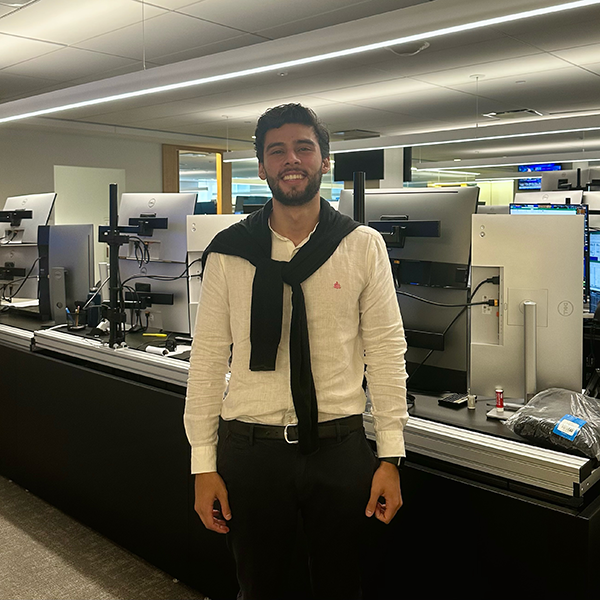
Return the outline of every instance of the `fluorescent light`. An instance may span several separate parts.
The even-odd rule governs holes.
[[[411,171],[419,173],[430,173],[452,175],[457,175],[476,176],[481,174],[479,172],[457,171],[453,170],[435,169],[436,168],[430,169],[424,169],[412,168]]]
[[[534,132],[488,136],[484,136],[456,139],[437,141],[410,143],[410,147],[430,146],[434,145],[436,146],[448,144],[469,143],[505,139],[528,137],[533,137],[547,135],[594,131],[600,130],[600,127],[588,127],[586,128],[580,128]],[[331,154],[337,154],[371,150],[375,150],[407,147],[404,145],[390,145],[386,146],[380,146],[362,147],[358,149],[353,149],[337,150]]]
[[[28,118],[47,115],[71,109],[80,108],[131,98],[169,91],[258,74],[265,73],[357,54],[411,42],[418,41],[530,18],[599,4],[600,0],[579,0],[553,6],[487,19],[390,40],[283,62],[201,78],[93,99],[1,118],[0,123],[5,123]]]
[[[476,168],[480,169],[485,168],[490,168],[505,167],[518,166],[524,163],[520,161],[518,162],[513,162],[497,164],[489,164],[467,165],[471,168]],[[452,167],[441,167],[437,168],[429,168],[426,170],[432,171],[436,171],[450,173],[454,172]],[[533,165],[536,164],[543,164],[549,161],[527,161],[527,164]],[[600,161],[598,158],[594,159],[590,158],[589,159],[585,158],[586,162],[593,162]],[[561,162],[559,157],[555,161]],[[518,178],[522,178],[526,175],[522,175]],[[563,162],[573,162],[569,160]],[[526,173],[534,173],[532,172],[523,172]]]

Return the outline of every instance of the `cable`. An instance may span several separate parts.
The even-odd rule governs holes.
[[[450,329],[454,324],[467,309],[468,307],[480,305],[496,305],[490,303],[497,303],[497,300],[492,300],[474,303],[469,302],[469,303],[462,305],[447,305],[426,300],[410,294],[402,293],[404,295],[432,304],[443,307],[460,307],[461,309],[444,330],[441,335],[445,336]],[[469,297],[473,297],[482,286],[487,283],[491,283],[499,285],[499,277],[491,277],[480,282],[469,296]],[[407,379],[407,383],[415,375],[431,356],[435,350],[431,349]],[[397,293],[401,293],[398,290]]]
[[[90,297],[86,303],[81,309],[82,311],[87,309],[89,305],[96,296],[100,293],[102,289],[110,279],[109,275],[101,284],[97,289],[95,293]]]
[[[449,330],[463,313],[465,312],[469,305],[464,305],[458,313],[447,326],[441,335],[445,336]],[[425,363],[429,358],[435,350],[431,349],[424,358],[410,375],[407,379],[407,385],[410,380],[419,370]]]
[[[495,306],[497,305],[495,300],[489,300],[477,302],[476,303],[468,302],[465,304],[448,304],[436,302],[419,296],[398,290],[396,290],[397,295],[405,296],[421,302],[441,307],[454,308],[458,308],[474,306],[480,306],[484,305]],[[493,283],[497,285],[499,284],[499,277],[491,277],[479,283],[469,296],[471,299],[485,283]]]
[[[10,298],[3,298],[7,300],[12,303],[12,299],[17,295],[31,275],[35,267],[40,260],[39,256],[34,262],[26,276],[21,280],[22,282],[15,292],[11,294]],[[9,284],[5,284],[4,289],[6,289],[7,285],[14,285],[14,280]]]
[[[139,237],[138,236],[130,235],[128,240],[133,241],[135,249],[135,257],[139,267],[141,267],[145,264],[149,263],[151,259],[150,254],[149,247],[148,243]]]
[[[18,233],[18,230],[13,230],[12,232],[12,236],[8,241],[4,242],[1,241],[5,239],[9,236],[8,235],[4,235],[1,239],[0,237],[0,244],[2,245],[6,245],[12,242],[16,237]]]
[[[471,306],[490,305],[489,303],[494,301],[490,300],[473,303],[459,304],[449,304],[441,303],[433,301],[411,294],[397,290],[396,292],[398,296],[399,295],[405,296],[428,304],[440,307],[449,308],[466,308]]]
[[[182,274],[177,276],[150,275],[134,275],[129,277],[120,284],[124,285],[128,282],[135,279],[151,279],[159,281],[175,281],[183,278],[189,275],[189,270],[191,266],[197,262],[201,261],[201,258],[198,258],[187,265]],[[200,277],[200,273],[196,275],[191,275],[191,277]]]

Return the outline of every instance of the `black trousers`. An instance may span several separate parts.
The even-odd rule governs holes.
[[[353,432],[341,439],[322,439],[320,450],[308,456],[302,455],[297,446],[278,440],[253,439],[226,431],[226,424],[220,433],[217,468],[227,487],[232,518],[229,522],[228,544],[236,561],[237,575],[243,600],[284,600],[298,597],[297,564],[298,523],[301,522],[308,553],[308,567],[313,596],[319,600],[352,600],[361,598],[361,549],[369,520],[365,515],[373,475],[379,464],[365,437],[363,430]]]

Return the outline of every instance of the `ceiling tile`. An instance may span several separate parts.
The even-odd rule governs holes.
[[[54,44],[38,41],[29,40],[0,33],[0,69],[52,52],[61,46]]]
[[[0,32],[9,33],[33,39],[50,41],[68,45],[111,31],[116,30],[141,21],[143,15],[148,19],[161,14],[166,14],[164,10],[151,6],[145,6],[129,0],[60,0],[50,0],[35,3],[0,20]]]
[[[552,77],[548,77],[545,72],[533,71],[527,74],[521,73],[518,79],[511,75],[503,78],[480,82],[479,91],[482,96],[494,98],[502,103],[501,110],[511,110],[519,108],[530,108],[547,114],[552,113],[561,113],[578,110],[591,110],[600,109],[600,77],[576,67],[565,67],[552,72]],[[469,86],[465,85],[456,89],[467,90]],[[525,83],[515,83],[521,80]]]
[[[546,51],[552,51],[580,45],[592,44],[597,42],[600,28],[600,13],[597,5],[540,17],[518,21],[494,27],[499,31],[503,31],[513,37]]]
[[[554,51],[553,55],[558,57],[572,64],[588,67],[590,65],[598,64],[600,57],[600,43],[596,43],[594,44],[584,45],[572,48]]]
[[[482,82],[508,76],[518,78],[533,72],[551,72],[556,69],[564,68],[564,62],[557,58],[545,53],[539,53],[532,56],[482,63],[477,63],[439,71],[422,74],[414,77],[420,80],[440,86],[451,87],[463,86],[471,82],[475,85],[475,74],[483,75],[478,82],[481,88]]]
[[[395,78],[390,80],[380,81],[368,84],[342,87],[328,91],[321,91],[317,92],[319,96],[333,101],[347,103],[359,103],[362,101],[374,100],[392,96],[402,96],[406,94],[418,92],[426,93],[436,89],[435,87],[428,83],[406,78]]]
[[[171,64],[181,61],[235,49],[249,46],[264,41],[263,39],[252,34],[244,34],[240,33],[239,35],[199,46],[192,46],[179,51],[162,55],[153,56],[153,62],[162,65]]]
[[[382,61],[369,63],[374,67],[393,74],[407,76],[418,76],[430,73],[444,72],[462,68],[471,69],[471,73],[480,72],[485,73],[485,65],[503,60],[513,60],[526,61],[529,57],[543,54],[538,50],[528,45],[503,36],[474,43],[450,47],[440,44],[441,39],[432,39],[430,46],[414,56],[398,56],[389,50],[381,57]],[[475,67],[481,71],[473,70]]]
[[[179,10],[184,13],[249,32],[260,33],[271,39],[289,35],[289,29],[293,34],[316,29],[421,3],[427,0],[371,0],[367,2],[354,0],[304,0],[300,2],[287,2],[280,0],[262,0],[258,2],[241,2],[237,0],[203,0],[205,1]]]
[[[173,54],[239,36],[239,32],[222,26],[204,22],[204,21],[177,13],[169,12],[157,17],[147,20],[143,29],[140,23],[90,39],[78,44],[78,47],[93,50],[139,59],[142,55],[143,46],[145,45],[147,59],[152,60],[158,57]]]
[[[143,2],[147,5],[152,5],[163,8],[167,10],[175,10],[202,3],[205,0],[131,0],[139,4]]]
[[[51,53],[18,64],[4,70],[9,73],[34,77],[42,77],[46,75],[57,81],[68,81],[85,75],[91,71],[96,74],[96,78],[100,79],[102,73],[115,68],[136,64],[141,68],[139,61],[82,50],[75,48],[63,48]]]
[[[41,88],[49,87],[56,83],[51,80],[45,79],[25,77],[9,74],[5,71],[0,71],[0,103],[23,97]]]

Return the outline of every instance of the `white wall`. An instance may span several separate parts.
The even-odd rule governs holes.
[[[0,126],[0,206],[8,196],[54,191],[54,169],[56,165],[64,166],[121,169],[125,171],[127,188],[118,192],[162,192],[162,151],[160,142],[131,140],[113,136],[38,129],[29,126],[13,127]]]
[[[94,224],[95,249],[94,247],[95,263],[108,261],[107,252],[108,248],[107,244],[98,242],[98,225],[109,225],[109,184],[117,183],[119,194],[126,189],[126,171],[122,169],[116,169],[62,166],[56,165],[54,169],[55,190],[57,195],[54,211],[54,223],[59,224]],[[96,265],[95,281],[101,279]]]

